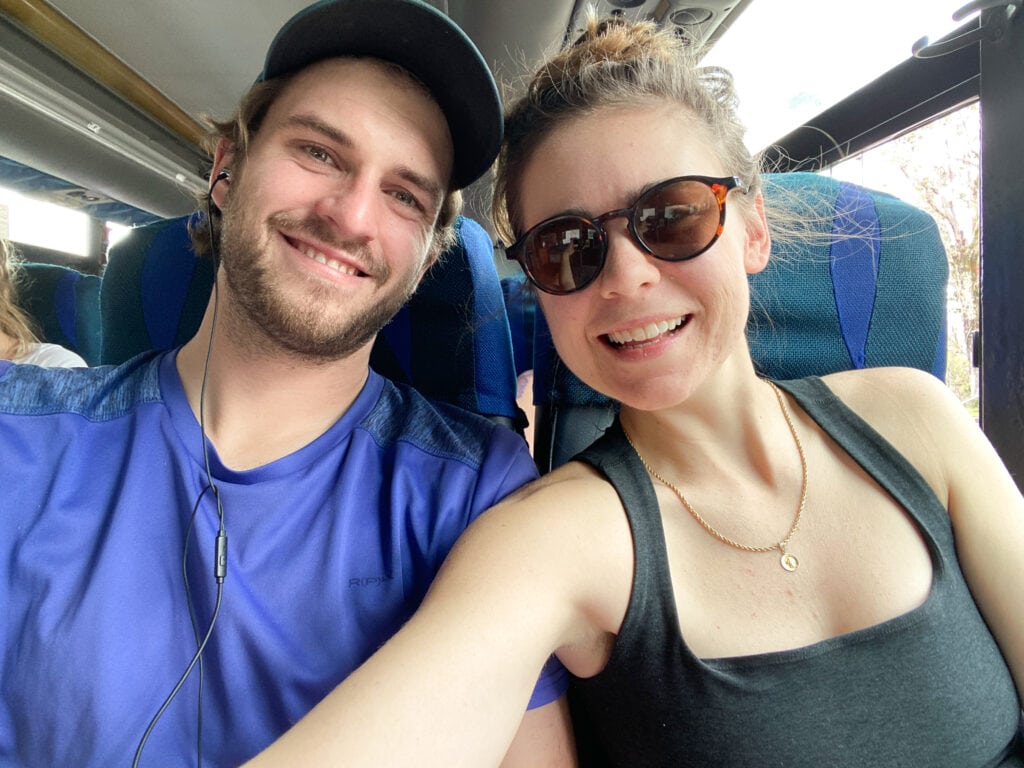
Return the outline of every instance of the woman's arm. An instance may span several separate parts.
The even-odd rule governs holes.
[[[1024,498],[989,441],[948,389],[940,385],[933,401],[936,407],[936,426],[942,424],[945,428],[936,430],[934,438],[944,451],[948,491],[947,507],[952,521],[961,568],[977,604],[999,646],[1012,674],[1020,697],[1024,702],[1024,613],[1021,609],[1021,597],[1024,593]]]
[[[891,368],[849,372],[826,377],[830,386],[917,467],[947,507],[953,527],[959,563],[976,602],[1000,648],[1012,674],[1019,694],[1024,701],[1024,613],[1019,607],[1024,588],[1024,498],[989,441],[951,391],[933,376],[916,370]]]
[[[576,752],[567,698],[564,694],[555,701],[543,706],[527,711],[524,716],[511,746],[501,764],[501,768],[573,768],[577,765]]]
[[[554,650],[583,640],[591,630],[583,605],[594,571],[587,555],[589,535],[580,533],[577,509],[594,510],[594,503],[607,503],[609,490],[587,491],[595,482],[541,480],[539,489],[528,490],[480,517],[466,532],[449,556],[423,604],[408,624],[292,729],[246,766],[315,765],[373,766],[396,765],[437,766],[498,766],[513,740],[542,666]],[[533,759],[532,765],[554,765],[558,762],[537,762],[538,747],[553,746],[562,765],[575,763],[573,752],[565,753],[569,724],[561,701],[525,718],[538,730],[525,733],[508,760]]]

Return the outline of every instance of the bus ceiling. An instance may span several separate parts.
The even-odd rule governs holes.
[[[208,159],[199,146],[203,132],[198,116],[224,117],[261,68],[262,42],[302,3],[295,0],[266,0],[255,15],[247,3],[119,3],[115,14],[109,2],[70,2],[66,0],[0,0],[0,46],[6,54],[0,68],[0,104],[6,120],[0,140],[0,155],[66,181],[93,197],[122,201],[157,216],[176,216],[191,210],[194,192],[201,191]],[[522,0],[514,4],[458,0],[433,0],[433,4],[450,14],[475,40],[499,77],[514,77],[522,63],[542,55],[554,40],[573,38],[583,26],[588,3],[600,14],[617,13],[652,19],[674,27],[696,46],[710,45],[752,0],[705,0],[695,3],[661,0],[564,0]],[[486,221],[485,190],[467,199],[470,215]]]

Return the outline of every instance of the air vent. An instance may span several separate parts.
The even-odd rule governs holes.
[[[586,28],[586,8],[593,6],[599,15],[619,15],[635,19],[649,19],[667,28],[673,29],[678,36],[696,49],[704,50],[718,38],[753,0],[589,0],[585,2],[574,2],[574,13],[566,32],[565,40],[573,40]]]
[[[687,6],[685,7],[677,8],[670,11],[667,19],[669,23],[683,27],[703,24],[712,19],[714,13],[711,9],[704,7]]]

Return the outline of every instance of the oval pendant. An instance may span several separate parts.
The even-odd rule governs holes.
[[[795,571],[799,566],[799,561],[796,556],[788,552],[784,552],[780,559],[781,564],[784,570],[791,572]]]

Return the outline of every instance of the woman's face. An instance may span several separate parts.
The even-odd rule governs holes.
[[[625,217],[607,221],[608,251],[604,267],[594,282],[579,292],[560,296],[537,293],[559,354],[572,371],[589,386],[630,406],[650,411],[678,404],[734,362],[749,370],[749,355],[744,332],[750,303],[746,274],[760,271],[767,261],[769,243],[760,202],[735,189],[727,195],[725,231],[710,249],[690,261],[666,262],[645,254],[630,236]],[[633,204],[642,191],[659,181],[683,175],[732,176],[735,169],[723,167],[699,126],[677,106],[652,105],[605,108],[557,128],[538,145],[525,167],[519,186],[524,230],[552,216],[571,212],[592,218]]]

